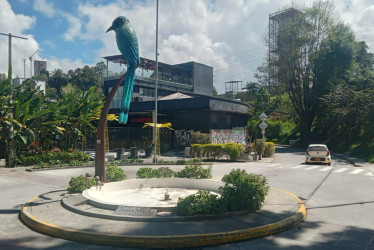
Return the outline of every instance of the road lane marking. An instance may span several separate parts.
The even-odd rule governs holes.
[[[365,170],[362,169],[357,169],[349,173],[352,174],[357,174]]]
[[[334,167],[325,167],[325,168],[318,170],[321,171],[327,171],[333,168]]]
[[[321,167],[322,166],[312,166],[314,167],[310,167],[306,168],[306,170],[310,170]]]
[[[344,172],[350,168],[341,168],[332,172],[336,173],[340,173]]]
[[[364,175],[370,176],[374,176],[373,173],[370,172]]]
[[[279,164],[271,164],[269,165],[264,166],[266,167],[271,167],[281,165]]]
[[[300,165],[296,166],[290,168],[295,169],[296,169],[304,167],[306,165]]]

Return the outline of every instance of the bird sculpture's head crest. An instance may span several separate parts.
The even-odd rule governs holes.
[[[122,27],[124,24],[129,22],[129,21],[126,17],[122,16],[120,16],[116,18],[113,22],[111,26],[111,28],[110,26],[106,32],[113,30],[115,31],[118,28]]]

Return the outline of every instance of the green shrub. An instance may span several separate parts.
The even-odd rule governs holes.
[[[180,178],[185,178],[204,179],[208,179],[212,178],[211,172],[212,168],[210,165],[208,168],[203,168],[202,166],[196,165],[190,165],[192,166],[187,166],[182,170],[178,172],[175,173],[175,177]]]
[[[245,209],[249,209],[251,211],[255,211],[259,209],[264,201],[267,194],[268,194],[269,188],[266,177],[262,176],[263,175],[248,174],[243,170],[237,169],[232,171],[227,175],[222,178],[222,181],[226,182],[225,186],[221,190],[221,199],[228,212],[229,211],[237,211]]]
[[[127,177],[123,169],[119,168],[117,163],[112,165],[108,164],[106,168],[106,177],[108,182],[120,181],[125,179]]]
[[[193,152],[195,156],[199,157],[203,157],[203,145],[201,144],[192,144],[191,146],[192,152]]]
[[[211,142],[211,135],[208,133],[192,132],[191,135],[191,144],[210,144]]]
[[[94,178],[90,177],[86,177],[82,175],[81,175],[77,177],[72,177],[70,181],[69,182],[69,186],[67,190],[70,194],[75,193],[80,193],[89,188],[96,185],[96,181]]]
[[[201,162],[204,161],[200,158],[193,158],[192,161],[192,163],[197,164],[203,163]]]
[[[222,207],[218,196],[209,192],[205,190],[199,190],[196,194],[189,196],[185,198],[179,198],[177,205],[174,211],[177,214],[183,216],[189,216],[201,214],[215,214],[224,212],[224,208]]]
[[[140,159],[134,159],[130,158],[132,159],[125,159],[120,161],[120,164],[141,164],[145,161],[144,160]]]
[[[243,151],[243,147],[241,144],[233,143],[227,143],[223,144],[193,144],[191,147],[194,154],[198,157],[204,157],[217,159],[217,158],[223,156],[221,155],[226,155],[230,160],[234,161],[238,159]]]
[[[223,147],[224,152],[228,155],[230,160],[235,161],[238,159],[243,151],[243,146],[241,144],[231,143],[225,143]]]
[[[16,157],[15,161],[17,165],[29,166],[30,165],[36,165],[40,164],[46,167],[59,166],[62,164],[75,165],[88,162],[90,158],[84,153],[77,151],[51,151],[49,152],[36,154],[34,155]]]
[[[275,144],[272,142],[266,142],[265,145],[264,154],[263,152],[263,157],[272,157],[275,151]]]
[[[177,164],[181,165],[185,165],[187,161],[186,159],[182,158],[181,158],[177,160],[176,163]]]
[[[148,168],[139,168],[139,169],[136,174],[136,177],[139,178],[143,179],[144,178],[154,178],[158,177],[158,173],[156,169]]]
[[[256,142],[255,146],[257,155],[262,155],[264,154],[265,146],[265,140],[263,139],[257,139]]]
[[[183,198],[178,199],[178,203],[174,212],[179,215],[213,214],[227,212],[227,211],[232,212],[247,209],[252,212],[253,212],[259,209],[265,200],[266,195],[268,194],[269,189],[266,178],[262,175],[248,174],[243,170],[237,169],[238,170],[233,170],[222,178],[222,181],[226,182],[225,186],[220,188],[221,193],[221,197],[218,196],[207,191],[203,191],[199,190],[196,194]]]
[[[265,122],[269,125],[266,130],[266,135],[268,140],[277,143],[284,144],[288,144],[290,139],[294,139],[298,137],[297,134],[298,128],[296,123],[291,121],[273,120],[268,120]]]
[[[202,149],[204,153],[205,156],[209,159],[216,159],[220,157],[224,151],[223,152],[223,148],[224,148],[222,144],[204,144],[206,145],[202,145]]]
[[[168,167],[161,167],[157,169],[157,177],[160,178],[169,178],[174,177],[175,173],[175,172]]]

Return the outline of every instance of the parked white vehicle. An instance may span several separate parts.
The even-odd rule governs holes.
[[[331,163],[331,155],[330,151],[326,145],[324,144],[310,144],[307,149],[305,155],[305,162],[306,164],[311,163],[315,163],[313,162],[320,163],[324,163],[329,165],[330,167]]]

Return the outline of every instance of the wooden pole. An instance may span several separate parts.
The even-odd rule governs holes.
[[[101,113],[100,118],[97,129],[96,137],[95,158],[95,176],[99,176],[102,182],[106,182],[105,159],[105,130],[107,121],[107,117],[109,109],[115,94],[121,84],[124,80],[126,75],[126,72],[118,81],[109,94],[106,101],[105,100],[104,106]]]

